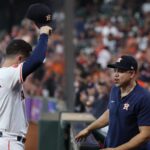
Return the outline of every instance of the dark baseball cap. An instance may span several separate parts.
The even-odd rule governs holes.
[[[41,24],[49,24],[51,22],[52,18],[52,12],[50,8],[45,4],[41,3],[34,3],[36,4],[31,4],[28,9],[26,15],[27,18],[32,20],[36,23]]]
[[[137,71],[138,67],[138,65],[136,59],[132,56],[128,55],[124,55],[119,58],[118,59],[114,64],[108,64],[108,68],[116,68],[126,70],[133,70]]]

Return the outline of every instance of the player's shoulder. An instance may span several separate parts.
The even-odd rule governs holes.
[[[137,92],[142,94],[143,95],[150,96],[150,91],[147,89],[138,84],[137,84],[136,88]]]
[[[15,64],[10,67],[12,68],[18,68],[19,66],[19,64]]]
[[[18,69],[18,72],[22,66],[22,64],[18,64],[20,65],[14,65],[7,67],[1,67],[0,70],[0,75],[4,76],[2,75],[7,76],[7,75],[10,76],[11,75],[12,76],[14,71],[15,73]]]
[[[138,95],[138,99],[141,99],[142,102],[143,100],[145,104],[148,103],[150,104],[150,91],[148,89],[141,87],[143,86],[137,85],[136,87],[136,91],[135,91]]]
[[[22,63],[18,64],[15,64],[7,67],[3,66],[5,67],[0,67],[0,70],[3,70],[1,71],[6,70],[13,70],[21,67],[22,65]]]

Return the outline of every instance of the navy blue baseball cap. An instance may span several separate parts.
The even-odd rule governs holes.
[[[50,8],[45,4],[41,3],[36,3],[31,5],[30,5],[27,11],[26,16],[27,18],[32,20],[33,21],[38,24],[43,24],[41,25],[45,24],[49,24],[52,20],[52,12]]]
[[[119,58],[118,59],[114,64],[108,64],[108,68],[116,68],[126,70],[132,70],[137,71],[138,67],[138,64],[136,60],[133,56],[128,55],[124,55]]]

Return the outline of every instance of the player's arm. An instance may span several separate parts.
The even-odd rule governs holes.
[[[87,137],[92,130],[93,132],[93,130],[107,126],[109,122],[109,110],[107,109],[100,117],[84,129],[77,134],[75,138],[77,142],[78,141],[79,141]]]
[[[25,80],[27,76],[39,67],[43,62],[45,58],[46,54],[47,45],[48,39],[49,34],[51,30],[51,27],[47,26],[42,26],[40,29],[40,35],[39,40],[31,56],[23,63],[22,70],[22,75],[23,81]]]
[[[140,126],[139,129],[140,132],[135,136],[128,142],[121,145],[115,148],[112,149],[114,150],[131,150],[135,149],[141,145],[142,144],[148,141],[149,139],[150,141],[150,126]],[[104,149],[104,150],[108,150],[106,149],[108,148]]]

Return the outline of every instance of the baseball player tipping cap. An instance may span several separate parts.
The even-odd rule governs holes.
[[[137,61],[136,61],[134,57],[128,55],[124,55],[119,58],[118,59],[114,64],[108,64],[108,68],[116,68],[126,70],[133,70],[137,71],[138,67]]]

